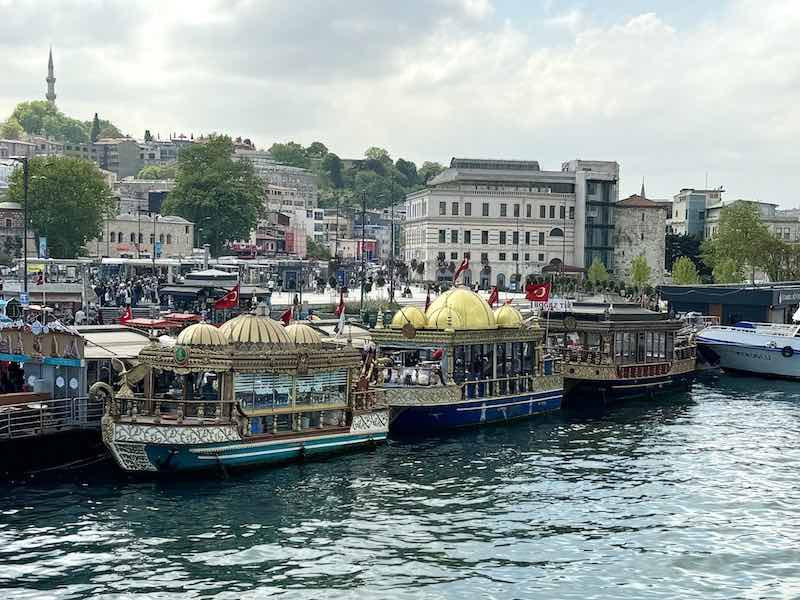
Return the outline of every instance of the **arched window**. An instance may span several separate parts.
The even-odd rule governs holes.
[[[172,244],[172,238],[171,234],[167,234],[166,239],[166,244],[168,245]]]
[[[138,243],[141,244],[143,243],[143,235],[144,234],[140,233],[138,235]]]
[[[163,244],[165,240],[165,237],[163,233],[159,235],[159,242]]]
[[[505,276],[503,273],[498,273],[496,277],[496,284],[499,290],[504,290],[506,285],[506,281]]]
[[[122,232],[118,232],[117,238],[118,242],[122,243],[124,240],[123,234]]]
[[[110,242],[115,242],[116,240],[116,233],[112,231],[111,233],[110,231]]]
[[[564,233],[562,229],[560,228],[555,228],[550,231],[549,236],[552,237],[564,237]]]
[[[136,234],[132,232],[130,235],[130,242],[132,243],[136,243]]]
[[[7,228],[11,228],[12,226],[12,220],[8,218],[6,219],[5,220],[5,227]]]

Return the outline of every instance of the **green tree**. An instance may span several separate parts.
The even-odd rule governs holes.
[[[0,139],[21,140],[24,134],[24,130],[17,120],[12,116],[7,119],[0,127]]]
[[[328,152],[328,148],[321,142],[315,141],[310,144],[306,150],[306,157],[314,159],[321,159],[325,157]]]
[[[752,203],[744,201],[737,201],[722,208],[716,237],[705,241],[703,245],[703,260],[712,268],[725,259],[732,259],[736,265],[746,265],[750,267],[751,280],[755,280],[755,270],[763,265],[768,254],[775,250],[774,237],[761,219],[757,206]]]
[[[370,170],[363,171],[359,171],[355,178],[353,186],[355,193],[355,198],[360,204],[361,200],[361,194],[366,190],[367,200],[367,208],[381,208],[390,206],[392,202],[397,202],[405,196],[401,186],[393,185],[390,178],[382,176]]]
[[[594,257],[594,258],[587,272],[587,279],[592,286],[596,286],[607,281],[609,277],[608,272],[604,264],[599,257]]]
[[[386,165],[392,164],[392,160],[390,154],[386,149],[374,146],[372,146],[365,151],[364,155],[366,159],[374,160]]]
[[[320,244],[313,240],[309,239],[307,242],[307,247],[306,258],[321,260],[329,260],[331,256],[328,248],[321,244]]]
[[[92,123],[90,133],[90,138],[91,142],[96,142],[99,137],[101,128],[98,113],[94,113],[94,117]]]
[[[103,216],[110,211],[113,203],[110,191],[101,172],[93,163],[77,158],[62,156],[58,157],[35,157],[30,160],[29,217],[32,228],[38,235],[47,237],[50,255],[55,258],[76,258],[87,240],[98,237],[102,230]],[[13,201],[23,202],[23,175],[21,169],[16,169],[11,176],[9,195]]]
[[[263,182],[256,176],[252,162],[233,160],[233,142],[228,136],[210,136],[206,143],[189,145],[181,153],[178,160],[178,170],[175,189],[170,192],[162,208],[164,214],[176,214],[189,220],[202,229],[201,243],[209,243],[213,252],[218,255],[228,241],[247,239],[263,212],[264,191]]]
[[[651,269],[646,260],[644,254],[639,254],[633,261],[631,265],[631,281],[637,289],[642,289],[649,280],[651,276]]]
[[[99,139],[112,139],[125,137],[125,135],[114,125],[108,121],[102,120],[100,122],[101,128],[99,134]]]
[[[309,167],[309,158],[303,146],[293,141],[290,141],[284,144],[280,143],[275,143],[269,148],[269,152],[274,159],[280,163],[287,165],[305,168]]]
[[[675,284],[684,285],[698,284],[700,281],[699,274],[694,262],[689,257],[681,256],[672,264],[672,279]]]
[[[734,283],[740,283],[744,278],[738,265],[733,259],[727,258],[723,258],[717,262],[713,269],[713,274],[714,282],[719,284]]]
[[[417,185],[418,177],[416,164],[412,161],[408,161],[399,157],[395,163],[395,167],[402,177],[402,182],[405,187],[413,187]]]
[[[425,161],[419,169],[418,172],[418,183],[422,185],[426,184],[428,180],[444,171],[445,167],[437,162],[433,162]]]
[[[150,165],[146,166],[140,170],[136,177],[137,179],[152,180],[169,180],[177,178],[177,163],[170,163],[165,165]]]
[[[327,179],[330,185],[334,188],[339,189],[344,186],[343,171],[343,165],[341,159],[335,154],[329,153],[323,158],[321,167],[324,175]]]

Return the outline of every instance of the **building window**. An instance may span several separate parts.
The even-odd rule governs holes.
[[[150,244],[154,244],[155,242],[155,234],[150,234]]]
[[[520,215],[520,205],[518,204],[514,204],[513,207],[513,216],[515,217],[519,217]]]
[[[446,261],[445,260],[446,255],[445,252],[439,252],[437,256],[438,261],[442,262]]]
[[[487,203],[482,203],[482,216],[487,217],[489,216],[489,204]]]
[[[458,230],[451,230],[451,243],[456,244],[458,243],[459,234]]]
[[[592,195],[596,194],[597,192],[597,187],[596,183],[592,182],[587,182],[587,194]]]
[[[639,234],[641,235],[641,239],[643,242],[644,238],[644,233]]]
[[[525,262],[530,261],[530,253],[525,253],[524,256],[524,260],[527,261]]]
[[[506,243],[506,232],[504,231],[500,231],[499,234],[499,244],[501,245],[505,245]]]
[[[559,207],[559,218],[562,219],[562,220],[566,218],[566,209],[563,205]]]
[[[168,245],[172,244],[172,238],[171,234],[167,234],[166,239],[166,244]]]
[[[539,232],[538,235],[538,244],[540,245],[544,245],[545,243],[545,236],[544,232]]]
[[[530,243],[530,233],[531,232],[527,231],[525,233],[525,245],[529,245]]]
[[[544,262],[545,258],[545,256],[543,253],[539,253],[538,256],[538,261],[540,262]]]
[[[116,240],[116,235],[114,231],[110,232],[110,242],[115,242]]]
[[[642,222],[646,221],[645,220],[645,215],[646,214],[642,213],[641,218]]]
[[[519,259],[519,254],[517,253],[512,253],[512,261],[517,262]]]
[[[438,241],[441,245],[442,244],[446,243],[446,231],[444,230],[439,230],[438,233]]]
[[[136,238],[135,233],[131,233],[130,236],[130,241],[131,243],[135,243],[136,242]]]
[[[165,240],[164,239],[164,234],[160,234],[159,237],[159,242],[163,244]]]
[[[555,228],[550,231],[549,236],[552,237],[564,237],[564,233],[562,229],[560,228]]]
[[[549,218],[554,219],[555,217],[555,208],[557,208],[553,205],[550,205],[549,208]]]
[[[124,239],[123,234],[122,232],[118,232],[118,234],[117,238],[120,243],[122,243]]]
[[[507,215],[507,204],[501,202],[500,207],[500,217],[506,217]]]
[[[546,209],[545,205],[540,205],[540,218],[546,218]]]
[[[471,202],[466,202],[464,206],[464,215],[467,216],[471,216]]]
[[[531,206],[530,204],[526,206],[526,216],[527,218],[531,218],[532,214],[532,204]]]
[[[12,220],[8,218],[6,218],[5,221],[5,227],[7,228],[11,228],[12,226]]]
[[[488,263],[488,253],[484,252],[482,253],[481,254],[481,262],[484,263]]]
[[[458,258],[458,253],[456,252],[451,252],[451,260],[457,260]]]
[[[439,205],[439,215],[441,216],[445,216],[446,214],[446,202],[440,202]]]
[[[498,256],[498,260],[501,261],[505,261],[506,259],[506,253],[504,252],[500,252]]]
[[[519,243],[519,233],[518,231],[514,231],[512,234],[512,244],[514,245],[518,245]]]
[[[141,244],[143,243],[143,235],[144,234],[140,233],[138,235],[138,243]]]
[[[471,258],[471,253],[469,252],[464,252],[463,257],[470,261]]]
[[[189,226],[185,226],[185,234],[189,234]]]
[[[570,207],[569,210],[569,217],[570,219],[574,219],[575,217],[575,207]]]
[[[466,230],[465,232],[464,230],[464,243],[466,244],[470,244],[471,242],[471,232],[470,230]]]
[[[459,215],[459,206],[457,202],[453,202],[451,206],[451,213],[454,217]]]
[[[481,244],[486,245],[488,245],[489,241],[489,232],[485,230],[481,231]]]

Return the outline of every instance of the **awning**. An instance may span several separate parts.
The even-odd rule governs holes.
[[[140,350],[149,344],[149,337],[144,333],[135,329],[117,325],[108,326],[81,326],[77,328],[86,341],[84,355],[86,360],[98,360],[115,358],[124,359],[133,359],[137,357]]]
[[[165,286],[159,289],[159,295],[163,296],[168,295],[190,297],[196,297],[201,290],[210,289],[214,288],[210,288],[184,285],[174,285],[172,286]]]

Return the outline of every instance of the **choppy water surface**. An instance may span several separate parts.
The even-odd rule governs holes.
[[[725,378],[697,383],[692,393],[652,403],[630,403],[596,418],[559,416],[410,443],[394,443],[374,451],[235,476],[227,480],[156,482],[94,481],[87,476],[84,483],[0,488],[0,598],[582,598],[798,598],[800,587],[800,384]]]

